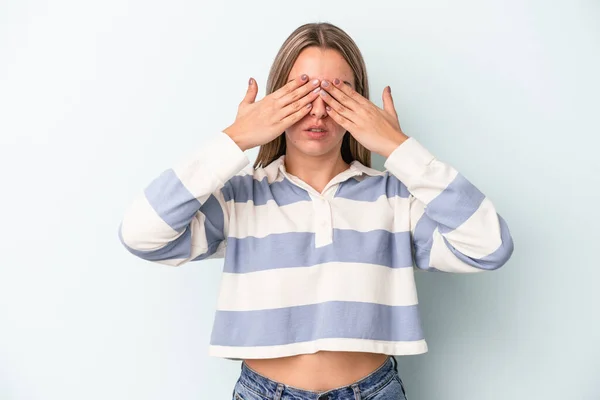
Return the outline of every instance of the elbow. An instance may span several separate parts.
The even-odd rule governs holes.
[[[158,247],[155,240],[152,239],[152,232],[144,228],[141,224],[137,224],[126,215],[118,226],[118,238],[123,247],[129,252],[135,255],[144,258],[145,253],[150,253],[150,249]]]
[[[510,236],[507,240],[503,240],[500,248],[492,255],[488,256],[486,261],[484,265],[482,265],[483,269],[490,270],[496,270],[504,266],[508,261],[512,255],[514,248],[514,244]]]
[[[500,234],[501,244],[497,250],[489,256],[492,262],[493,268],[491,269],[498,269],[505,265],[511,257],[514,251],[514,243],[507,224],[505,220],[499,215],[498,216],[499,223],[500,229]]]
[[[445,237],[441,237],[445,245],[436,247],[441,254],[435,254],[435,265],[444,265],[444,267],[439,269],[449,272],[458,272],[469,273],[491,271],[499,269],[505,265],[511,257],[514,250],[514,244],[507,225],[505,221],[498,215],[499,227],[497,233],[498,237],[494,240],[496,244],[495,248],[488,249],[484,256],[475,257],[469,256],[459,250],[448,241]],[[447,257],[443,254],[448,251]],[[446,260],[445,264],[440,260]]]
[[[485,270],[496,270],[504,266],[512,256],[514,249],[514,243],[508,227],[505,220],[499,215],[498,216],[499,227],[500,245],[492,252],[476,262],[476,267]]]
[[[157,244],[155,240],[149,240],[148,233],[135,229],[129,229],[124,220],[118,227],[118,237],[121,244],[128,252],[137,257],[150,262],[174,266],[179,266],[186,263],[189,259],[191,244],[188,230],[184,231],[182,235],[166,244]]]

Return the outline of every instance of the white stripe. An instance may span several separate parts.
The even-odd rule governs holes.
[[[206,236],[206,229],[205,224],[206,218],[204,214],[200,212],[197,212],[187,229],[191,229],[191,253],[189,259],[193,259],[198,256],[205,253],[208,249],[208,244]]]
[[[121,234],[126,245],[136,250],[145,251],[157,250],[167,245],[184,234],[185,230],[180,233],[176,232],[167,224],[162,220],[151,206],[144,195],[140,195],[132,202],[130,211],[126,212],[122,223]],[[206,218],[203,213],[197,211],[190,224],[186,229],[191,229],[191,253],[189,258],[184,259],[162,260],[156,262],[169,265],[176,266],[180,265],[206,252],[208,248],[205,226],[204,226]],[[223,257],[225,243],[221,243],[216,254],[210,258],[216,258]]]
[[[251,200],[244,203],[235,203],[231,200],[227,206],[233,208],[232,216],[236,216],[229,221],[228,237],[240,238],[253,237],[262,238],[272,234],[295,232],[316,232],[319,221],[315,212],[314,201],[301,201],[279,207],[274,200],[269,200],[265,205],[255,206]],[[376,230],[384,230],[392,232],[405,232],[409,230],[409,216],[406,210],[409,205],[409,198],[394,197],[389,199],[384,196],[373,202],[358,202],[350,199],[336,198],[331,201],[332,215],[332,228],[337,229],[350,229],[365,232]],[[361,212],[356,212],[358,207]]]
[[[490,200],[486,197],[473,215],[457,228],[454,230],[445,234],[446,237],[458,251],[472,258],[482,258],[494,252],[502,245],[500,225],[496,210]]]
[[[186,166],[177,166],[173,168],[176,175],[188,191],[202,204],[213,194],[218,197],[222,195],[220,188],[222,185],[216,178],[211,175],[213,173],[205,166],[200,164],[193,168]]]
[[[167,260],[154,261],[154,262],[171,266],[180,266],[184,263],[188,261],[188,259],[165,259]]]
[[[410,198],[410,212],[409,210],[410,218],[410,229],[413,235],[417,224],[425,212],[425,204],[419,200],[415,197],[411,195]]]
[[[339,229],[349,229],[364,232],[376,230],[386,230],[392,232],[405,232],[409,230],[409,213],[407,212],[410,199],[396,196],[389,198],[385,196],[380,196],[375,202],[365,202],[342,198],[336,198],[332,201],[333,215],[333,227]]]
[[[209,195],[231,178],[248,166],[250,161],[246,155],[228,135],[222,132],[218,132],[198,148],[183,157],[181,161],[176,164],[173,169],[182,182],[195,197],[202,203],[204,202],[204,197]]]
[[[415,186],[409,189],[413,195],[426,204],[428,204],[445,190],[456,178],[458,174],[458,171],[440,162],[435,162],[425,171],[427,171],[419,180],[415,179]],[[433,167],[439,167],[436,169]]]
[[[313,206],[311,201],[302,201],[279,207],[274,200],[268,200],[265,205],[255,206],[253,201],[241,203],[234,203],[231,199],[228,206],[233,208],[232,215],[229,225],[228,236],[235,238],[244,238],[250,236],[260,238],[273,234],[292,232],[312,232],[314,229],[314,213]]]
[[[441,271],[456,273],[473,273],[486,271],[482,269],[474,267],[465,263],[456,257],[448,247],[444,241],[443,237],[436,228],[433,233],[433,242],[430,254],[430,266],[431,266]]]
[[[243,274],[223,273],[217,306],[217,310],[241,311],[280,308],[319,303],[329,301],[351,301],[375,303],[393,306],[408,306],[418,304],[413,268],[391,268],[374,264],[331,262],[308,267],[275,269],[252,272]],[[269,287],[268,291],[263,289]]]
[[[331,338],[317,340],[283,345],[269,346],[225,346],[209,345],[209,355],[212,356],[226,358],[233,360],[237,360],[257,358],[275,358],[303,354],[312,354],[322,350],[329,351],[348,351],[378,353],[392,355],[409,355],[422,354],[428,352],[428,346],[424,339],[416,341],[382,341],[367,339]]]
[[[134,249],[145,251],[158,249],[164,246],[169,242],[180,236],[181,234],[172,229],[154,210],[143,193],[135,198],[123,217],[121,234],[126,245]]]
[[[428,204],[444,190],[456,177],[459,173],[453,167],[438,160],[420,143],[412,136],[393,151],[389,156],[383,166],[397,177],[401,181],[406,185],[410,192],[426,204]]]

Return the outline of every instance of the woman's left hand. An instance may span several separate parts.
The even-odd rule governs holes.
[[[366,148],[387,158],[395,148],[409,138],[401,130],[389,87],[384,90],[382,97],[384,109],[380,108],[354,90],[351,86],[341,82],[338,78],[332,82],[324,80],[321,83],[321,97],[327,104],[327,112],[332,119],[352,134],[354,138]]]

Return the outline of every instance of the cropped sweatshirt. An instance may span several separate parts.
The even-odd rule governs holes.
[[[317,352],[321,350],[369,352],[396,355],[420,354],[428,351],[419,313],[414,274],[416,270],[468,273],[494,270],[504,265],[513,252],[513,242],[506,223],[486,196],[451,166],[437,159],[412,136],[399,146],[385,160],[385,172],[369,168],[357,161],[336,176],[319,192],[300,179],[286,172],[284,155],[262,168],[253,168],[244,152],[224,132],[218,132],[191,155],[155,178],[129,205],[119,226],[119,239],[129,252],[148,261],[173,266],[209,259],[222,259],[222,274],[208,351],[209,355],[233,360],[280,357]]]

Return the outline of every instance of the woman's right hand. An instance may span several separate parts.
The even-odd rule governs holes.
[[[276,91],[270,94],[259,101],[255,102],[258,89],[256,81],[251,77],[246,95],[239,106],[235,122],[223,131],[231,137],[243,151],[269,142],[281,134],[289,127],[304,117],[312,107],[312,102],[319,96],[320,82],[317,78],[309,82],[307,74],[297,77]]]

